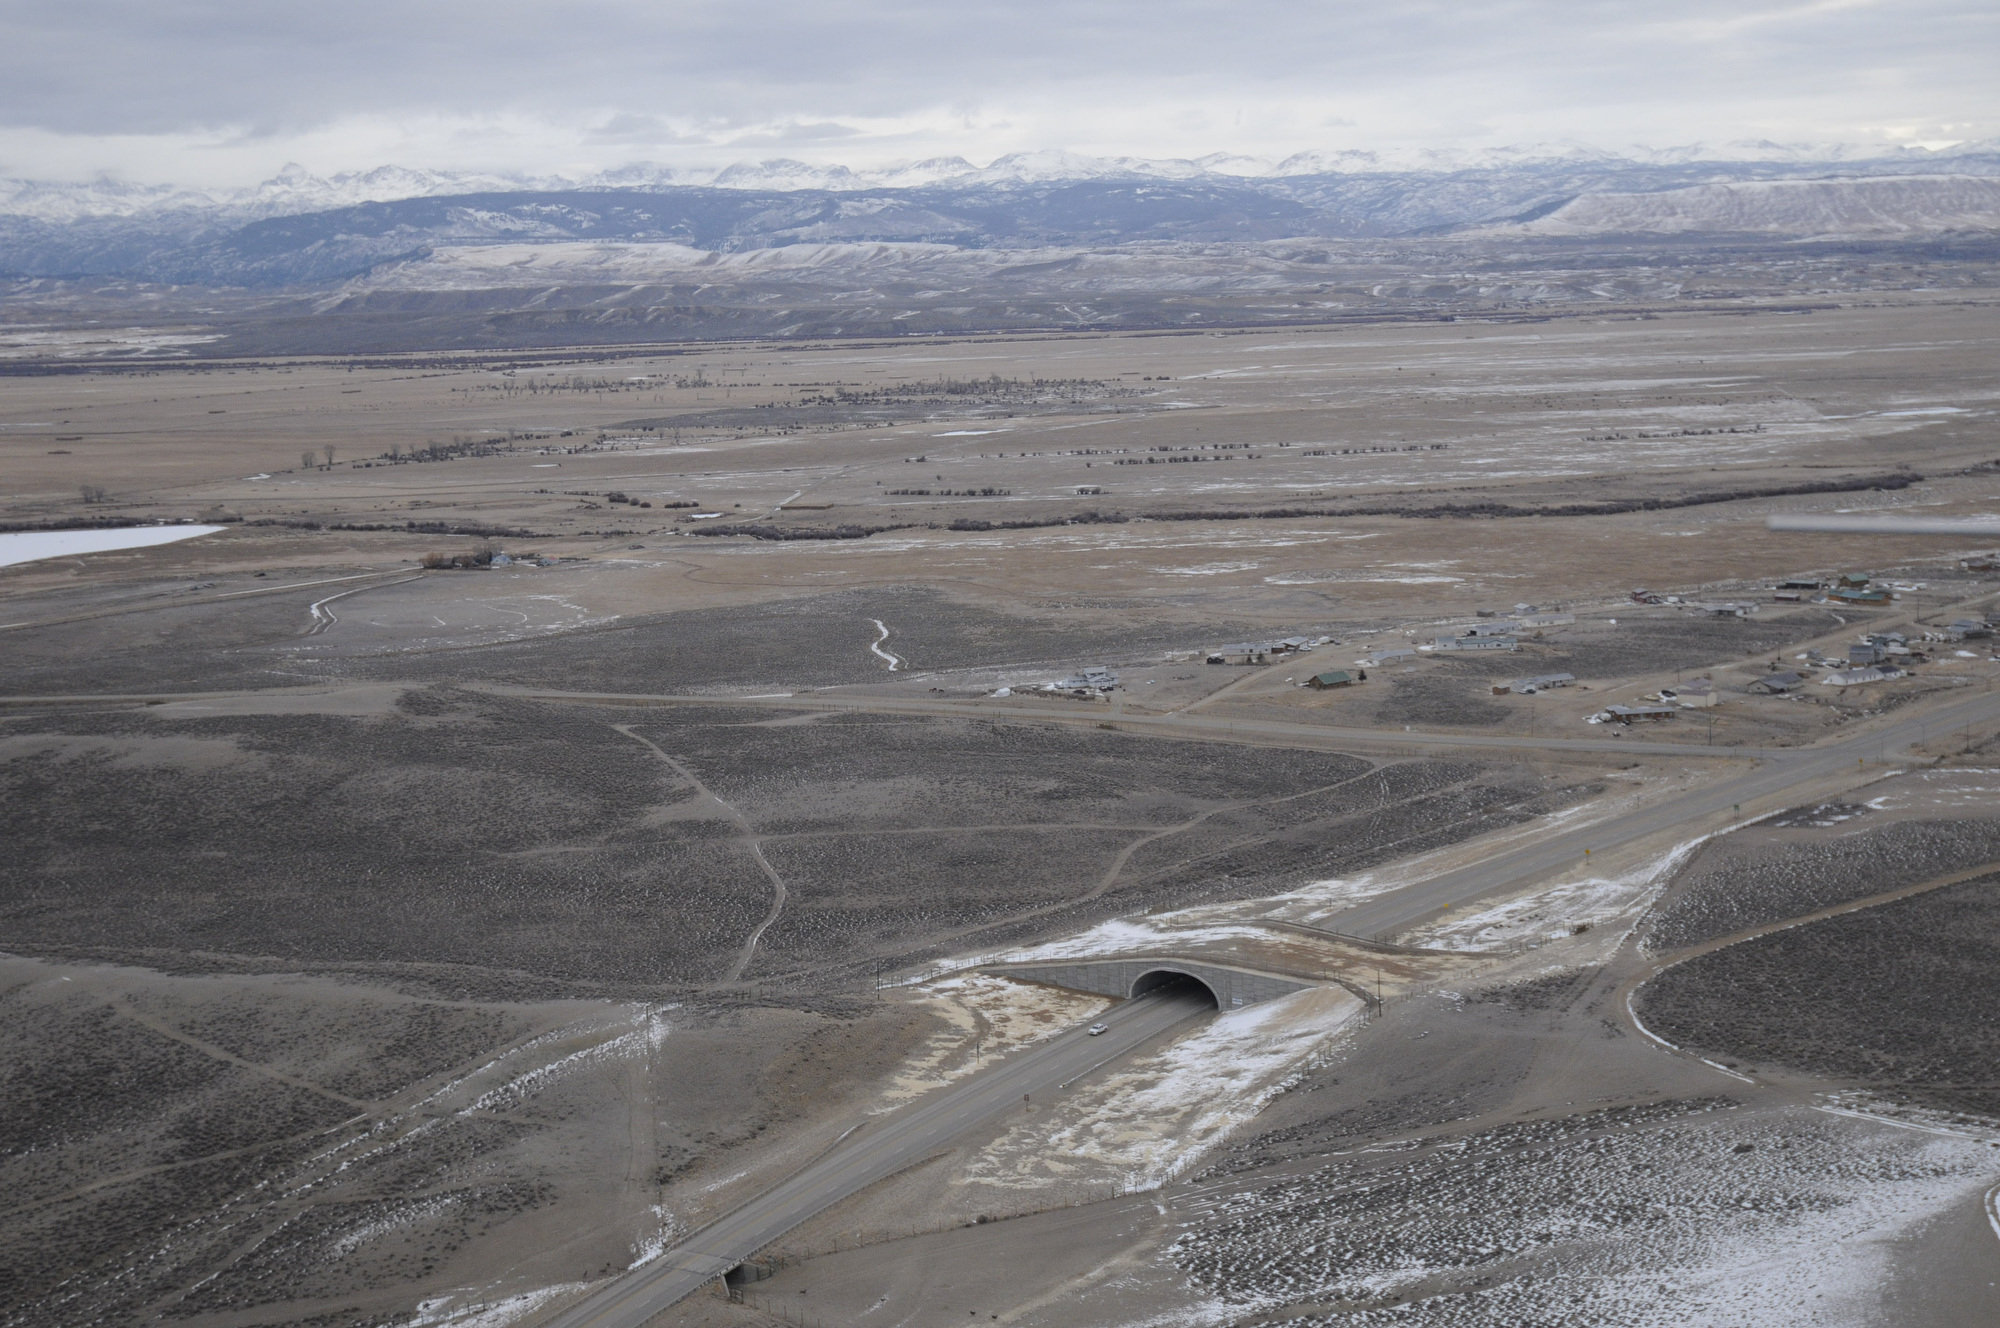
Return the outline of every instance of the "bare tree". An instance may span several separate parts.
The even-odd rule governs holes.
[[[316,467],[317,463],[316,453],[308,450],[301,453],[300,460],[301,469],[311,469]]]
[[[330,468],[334,464],[336,455],[336,449],[333,445],[329,444],[322,449],[327,467]]]
[[[108,497],[107,491],[103,486],[94,484],[85,484],[80,487],[80,492],[83,502],[87,504],[99,504],[107,501]]]

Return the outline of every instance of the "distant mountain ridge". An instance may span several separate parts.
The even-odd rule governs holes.
[[[828,191],[1033,184],[1097,180],[1274,181],[1324,175],[1429,175],[1533,169],[1712,166],[1736,175],[1746,168],[1858,171],[1872,174],[1946,171],[1963,174],[2000,174],[2000,139],[1935,148],[1753,142],[1615,151],[1570,143],[1462,150],[1422,150],[1388,153],[1361,150],[1305,151],[1278,159],[1218,153],[1192,159],[1097,158],[1054,149],[1008,154],[981,168],[956,155],[863,169],[776,159],[701,169],[640,162],[576,176],[425,170],[390,165],[320,178],[294,163],[255,187],[212,189],[103,180],[75,183],[0,178],[0,214],[55,222],[189,210],[226,210],[248,219],[419,197],[501,192],[552,192],[699,187],[761,191]]]
[[[530,244],[621,243],[733,254],[801,245],[941,245],[961,249],[1057,249],[1432,237],[1464,232],[1545,237],[1720,232],[1799,237],[1915,235],[2000,229],[2000,142],[1837,159],[1775,144],[1734,145],[1739,159],[1723,160],[1696,147],[1649,153],[1646,161],[1569,144],[1465,154],[1417,154],[1394,169],[1367,153],[1304,153],[1278,161],[1219,156],[1187,161],[1087,158],[1056,152],[1007,156],[983,168],[952,157],[865,172],[779,161],[693,172],[641,164],[575,181],[384,169],[323,180],[292,167],[256,189],[223,196],[153,186],[0,184],[0,274],[31,278],[121,278],[160,283],[248,287],[319,286],[351,280],[385,263],[408,264],[437,249]]]

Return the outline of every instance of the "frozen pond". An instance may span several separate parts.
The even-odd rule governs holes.
[[[216,532],[223,527],[212,525],[177,525],[109,529],[0,533],[0,567],[48,558],[167,544]]]

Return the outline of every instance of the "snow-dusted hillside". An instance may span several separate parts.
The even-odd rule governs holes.
[[[722,253],[671,243],[544,243],[441,246],[413,257],[379,265],[344,285],[340,298],[391,292],[574,288],[691,284],[719,287],[786,282],[801,287],[828,283],[856,297],[918,283],[954,288],[963,293],[1034,289],[1089,292],[1288,288],[1318,273],[1294,246],[1245,246],[1220,255],[1189,254],[1178,247],[1131,246],[1099,250],[970,248],[934,243],[806,243]],[[932,290],[932,299],[950,294],[948,290]]]
[[[1085,157],[1058,151],[1012,154],[980,167],[953,156],[862,171],[783,160],[697,170],[640,163],[574,180],[389,168],[320,178],[294,167],[252,189],[224,192],[106,182],[83,185],[0,181],[0,276],[117,279],[203,286],[321,288],[441,248],[571,242],[665,244],[724,254],[797,246],[940,245],[1025,252],[1163,244],[1199,245],[1504,233],[1557,237],[1608,234],[1758,233],[1778,237],[1840,236],[1909,237],[1993,229],[2000,143],[1931,152],[1915,149],[1864,157],[1851,150],[1743,144],[1615,153],[1573,144],[1390,156],[1361,152],[1303,153],[1279,160],[1216,155],[1188,161]]]
[[[1753,234],[1835,238],[1877,238],[2000,230],[2000,178],[1957,175],[1842,179],[1721,182],[1655,192],[1589,194],[1535,220],[1508,228],[1517,232],[1551,236],[1626,234]]]
[[[408,169],[394,165],[319,177],[294,164],[251,189],[209,189],[105,180],[69,183],[0,178],[0,214],[59,223],[91,217],[128,217],[193,210],[225,212],[240,220],[308,213],[372,202],[479,193],[704,187],[762,191],[839,191],[1046,184],[1069,181],[1285,181],[1317,176],[1413,176],[1707,166],[1721,179],[1839,165],[1848,171],[1876,174],[1907,172],[2000,175],[2000,141],[1967,143],[1940,150],[1833,144],[1780,144],[1764,141],[1610,150],[1569,142],[1475,149],[1302,151],[1280,159],[1217,153],[1194,159],[1098,158],[1055,149],[1007,154],[982,167],[954,155],[863,169],[779,159],[711,167],[680,167],[643,162],[571,176]]]

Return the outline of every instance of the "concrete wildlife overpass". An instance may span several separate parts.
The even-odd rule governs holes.
[[[1323,983],[1312,980],[1208,961],[1163,956],[1095,960],[1073,959],[987,966],[985,970],[995,975],[1121,998],[1132,998],[1188,978],[1206,988],[1223,1011],[1270,1001]]]

